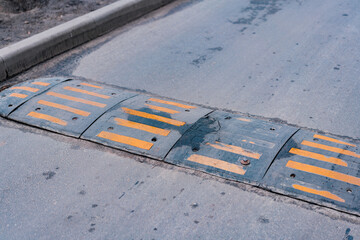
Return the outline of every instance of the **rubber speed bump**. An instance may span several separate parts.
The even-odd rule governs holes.
[[[298,129],[293,127],[277,124],[255,119],[247,118],[243,116],[220,111],[215,111],[197,122],[194,126],[189,129],[166,157],[165,161],[178,165],[190,167],[216,175],[227,178],[258,184],[266,172],[272,161],[285,143]]]
[[[140,95],[123,102],[114,109],[105,114],[99,119],[83,134],[82,138],[120,149],[152,157],[158,159],[163,159],[173,146],[190,127],[199,119],[213,110],[167,100],[144,95]]]
[[[333,137],[303,130],[299,130],[284,147],[274,161],[264,179],[264,184],[273,190],[321,204],[339,207],[346,211],[354,211],[359,213],[360,207],[360,150],[358,146],[348,141]]]
[[[119,89],[86,82],[78,80],[73,80],[61,83],[51,88],[47,91],[34,97],[25,103],[9,115],[9,118],[20,122],[68,135],[78,137],[99,117],[113,106],[124,100],[134,96],[136,94],[119,90]]]
[[[6,117],[13,111],[21,105],[33,97],[64,81],[68,80],[68,78],[41,78],[43,79],[30,80],[11,87],[5,90],[0,93],[0,116]]]

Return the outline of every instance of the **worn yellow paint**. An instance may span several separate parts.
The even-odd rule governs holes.
[[[85,94],[101,98],[105,99],[109,99],[111,97],[106,95],[105,95],[89,91],[81,89],[71,87],[67,86],[66,85],[63,89],[71,91]]]
[[[86,117],[90,115],[90,112],[85,111],[74,108],[64,105],[51,102],[43,100],[39,100],[38,103],[42,105],[48,106],[59,109],[73,113],[81,116],[85,116]]]
[[[179,121],[177,120],[164,117],[139,111],[123,107],[122,106],[122,110],[128,114],[137,116],[145,118],[152,119],[158,121],[167,123],[173,125],[177,126],[181,126],[185,125],[185,122]]]
[[[318,167],[310,165],[289,160],[285,167],[287,167],[306,172],[311,173],[322,176],[337,180],[355,185],[360,186],[360,178],[354,177],[355,176],[348,175],[334,171]]]
[[[58,118],[45,114],[35,112],[31,112],[28,114],[27,115],[31,117],[45,120],[59,125],[66,126],[67,124],[67,122]]]
[[[152,143],[141,140],[134,138],[121,135],[108,132],[104,131],[101,131],[97,136],[101,138],[107,139],[116,142],[121,143],[139,148],[147,150],[150,150],[153,145]]]
[[[303,186],[297,184],[293,184],[292,187],[298,190],[309,193],[317,195],[330,199],[341,202],[345,202],[345,200],[336,195],[331,193],[328,191],[319,190]]]
[[[248,122],[252,122],[252,120],[251,119],[243,118],[238,118],[236,119],[241,121]]]
[[[62,94],[53,92],[48,92],[47,95],[56,97],[72,101],[79,102],[85,104],[94,106],[102,108],[106,107],[106,104],[101,103],[88,100],[80,98],[78,98]]]
[[[103,87],[91,84],[87,83],[80,83],[80,85],[82,85],[95,88],[99,89],[103,89]]]
[[[360,158],[360,154],[358,154],[354,152],[347,150],[339,148],[329,146],[321,144],[308,141],[305,140],[300,144],[308,146],[325,150],[342,154],[358,158]]]
[[[196,107],[194,106],[186,105],[175,102],[163,100],[154,98],[151,98],[147,100],[150,101],[166,104],[175,106],[186,109],[195,109]]]
[[[195,162],[200,164],[209,166],[223,170],[230,172],[231,172],[238,174],[243,175],[247,172],[242,167],[235,164],[229,163],[228,162],[217,159],[204,156],[195,154],[194,154],[187,158],[188,161]]]
[[[34,93],[38,91],[40,89],[30,87],[22,86],[15,86],[17,87],[13,87],[10,89],[18,90],[22,90],[32,92]]]
[[[237,146],[225,144],[224,143],[216,142],[216,144],[207,143],[207,145],[208,145],[214,148],[221,150],[230,152],[248,157],[256,159],[258,159],[260,158],[262,154],[254,152],[251,151]]]
[[[249,141],[244,139],[244,140],[241,141],[243,142],[253,144],[255,145],[256,143],[252,141]]]
[[[31,84],[35,85],[44,86],[49,86],[50,84],[51,83],[41,82],[32,82]]]
[[[342,141],[336,139],[321,135],[317,134],[316,134],[312,137],[316,138],[332,142],[336,143],[350,146],[355,147],[357,146],[353,144],[352,144]]]
[[[156,105],[144,104],[151,109],[159,111],[164,112],[171,114],[179,113],[180,112],[172,109],[171,109],[163,107],[155,106]]]
[[[115,118],[116,123],[119,125],[131,128],[137,129],[148,132],[156,134],[163,136],[168,136],[168,134],[172,131],[168,130],[159,128],[143,124],[135,122],[122,119],[118,118]]]
[[[28,97],[29,96],[25,94],[15,93],[11,93],[9,96],[11,97],[24,98]]]
[[[289,152],[293,154],[299,155],[301,156],[310,158],[335,164],[347,167],[349,165],[343,160],[338,158],[332,157],[328,157],[324,155],[304,150],[293,148],[291,148]]]

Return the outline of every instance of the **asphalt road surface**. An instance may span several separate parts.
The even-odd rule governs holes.
[[[357,79],[360,71],[360,15],[360,3],[354,0],[338,1],[244,1],[232,0],[224,1],[209,0],[205,1],[178,1],[114,32],[36,67],[17,77],[14,81],[49,75],[74,75],[114,85],[208,106],[237,111],[267,118],[275,118],[296,125],[357,139],[360,135],[360,83]],[[118,151],[87,142],[51,133],[1,119],[0,154],[2,161],[0,165],[0,239],[360,239],[360,219],[354,216],[216,177]]]

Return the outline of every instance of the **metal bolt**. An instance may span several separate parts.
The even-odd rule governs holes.
[[[242,165],[249,165],[250,164],[250,160],[246,159],[244,159],[240,161]]]

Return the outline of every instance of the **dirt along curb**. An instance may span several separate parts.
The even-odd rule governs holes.
[[[4,48],[0,49],[0,82],[34,66],[37,64],[91,40],[96,38],[108,32],[167,4],[175,0],[120,0],[114,3],[55,27],[13,44]]]

